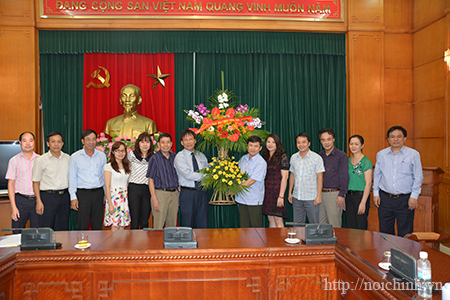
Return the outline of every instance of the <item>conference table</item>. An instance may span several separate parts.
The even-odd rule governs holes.
[[[432,281],[438,283],[450,282],[450,256],[413,241],[386,234],[391,242],[383,239],[380,233],[360,230],[335,228],[338,244],[320,245],[290,244],[285,241],[287,228],[243,228],[239,229],[194,229],[198,245],[197,249],[163,249],[163,230],[144,231],[140,230],[88,231],[91,247],[84,250],[75,249],[78,231],[56,232],[56,241],[61,242],[62,248],[55,250],[21,251],[17,248],[0,248],[0,299],[177,299],[403,299],[419,299],[415,292],[395,285],[393,281],[377,264],[382,261],[383,252],[392,249],[394,243],[417,258],[421,250],[427,251],[432,265]],[[300,238],[304,237],[304,228],[298,227],[297,231]],[[434,293],[433,299],[441,299],[441,293]]]

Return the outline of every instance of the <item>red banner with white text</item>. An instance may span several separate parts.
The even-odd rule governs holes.
[[[322,1],[308,0],[214,0],[164,0],[144,1],[140,0],[124,1],[106,1],[92,0],[76,1],[54,0],[40,0],[40,18],[153,18],[208,19],[251,19],[309,21],[323,21],[344,22],[344,0],[326,0]]]

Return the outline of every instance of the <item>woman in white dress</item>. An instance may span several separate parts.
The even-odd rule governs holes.
[[[107,199],[105,211],[104,226],[112,226],[112,230],[122,229],[130,224],[130,216],[128,204],[128,194],[127,192],[128,180],[131,170],[130,163],[127,158],[127,154],[126,145],[122,142],[115,142],[111,149],[111,154],[110,163],[105,165],[104,170],[105,190]]]

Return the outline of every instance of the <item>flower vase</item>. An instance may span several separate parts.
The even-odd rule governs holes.
[[[235,203],[233,195],[229,194],[226,194],[222,192],[215,190],[213,195],[209,203],[209,204],[214,205],[232,205],[237,204]]]

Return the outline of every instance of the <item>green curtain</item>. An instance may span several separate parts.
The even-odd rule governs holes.
[[[44,137],[51,131],[57,131],[63,134],[65,141],[63,151],[69,155],[81,148],[81,135],[83,127],[83,54],[40,54],[40,71],[42,98],[43,126]],[[75,230],[77,226],[74,212],[72,209],[69,219],[69,230]],[[48,151],[47,145],[45,150]]]
[[[68,54],[40,54],[40,70],[42,97],[43,125],[44,137],[51,131],[57,131],[63,134],[65,141],[63,151],[70,154],[81,148],[81,135],[83,128],[83,54],[78,54],[74,55]]]
[[[183,129],[192,126],[185,121],[186,116],[182,109],[188,110],[201,103],[206,104],[213,91],[221,87],[221,71],[224,71],[225,89],[233,90],[240,103],[259,108],[261,119],[267,123],[262,129],[278,134],[289,156],[298,151],[294,140],[296,135],[303,131],[309,133],[311,140],[311,149],[316,152],[322,151],[317,134],[322,127],[332,127],[336,133],[336,148],[346,150],[346,79],[345,56],[327,55],[245,54],[200,54],[175,54],[176,82],[175,99],[177,108],[176,117],[177,136]],[[239,220],[237,206],[210,206],[210,227],[238,227]],[[288,204],[288,221],[292,221],[292,206]],[[234,226],[224,226],[224,222],[232,222]],[[207,153],[210,158],[215,152]]]
[[[176,141],[177,149],[181,149],[179,133],[188,126],[184,110],[205,102],[215,89],[221,88],[220,70],[225,72],[225,88],[233,90],[241,103],[260,108],[261,119],[268,123],[263,128],[279,135],[289,156],[298,151],[293,140],[300,131],[307,131],[311,137],[311,149],[317,152],[321,150],[317,135],[318,130],[328,125],[336,131],[336,147],[346,151],[346,103],[345,34],[258,32],[207,32],[89,31],[39,31],[39,39],[44,135],[55,130],[60,131],[65,137],[64,151],[70,154],[81,148],[80,141],[83,119],[83,54],[87,52],[131,53],[175,52],[175,95]],[[239,227],[238,209],[234,206],[210,206],[209,228]],[[288,220],[292,220],[292,206],[288,204]],[[216,154],[212,150],[206,153],[209,158]],[[236,154],[237,159],[242,154]]]
[[[345,55],[345,34],[284,32],[257,32],[235,31],[46,31],[40,30],[39,35],[39,50],[41,54],[75,54],[96,52],[101,53],[200,53],[234,53],[238,54],[255,53],[305,54]]]

